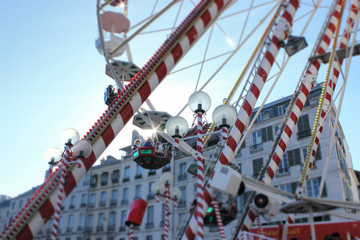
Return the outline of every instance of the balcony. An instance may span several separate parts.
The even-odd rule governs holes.
[[[184,200],[180,200],[178,203],[178,208],[185,208],[186,206],[186,201]]]
[[[153,222],[149,222],[145,224],[145,229],[155,228],[154,227],[154,223]]]
[[[96,203],[92,202],[88,204],[90,205],[87,207],[92,208],[96,205],[94,204]]]
[[[123,178],[123,183],[128,182],[129,182],[130,178],[128,176],[127,178]]]
[[[74,205],[70,205],[69,208],[70,209],[74,209],[76,207]]]
[[[121,200],[121,205],[125,205],[128,204],[128,199],[125,199]]]
[[[260,143],[258,144],[257,144],[250,146],[250,153],[252,153],[258,151],[263,150],[263,145],[264,144]]]
[[[149,171],[148,174],[148,176],[156,175],[156,171]]]
[[[112,182],[113,184],[118,183],[119,183],[119,178],[117,176],[116,178],[112,178]]]
[[[102,226],[97,226],[96,228],[96,232],[103,232],[104,231],[104,227]]]
[[[117,200],[115,199],[111,199],[110,202],[110,206],[116,206],[117,204]]]
[[[136,176],[135,174],[135,179],[139,179],[142,178],[142,174],[137,174]]]
[[[107,185],[107,181],[102,181],[101,184],[101,186],[106,186]]]
[[[280,176],[285,175],[289,175],[290,174],[289,169],[289,167],[284,168],[280,168],[280,166],[277,171],[277,175]]]
[[[79,232],[83,232],[84,231],[84,227],[82,226],[78,226],[77,231]]]
[[[155,198],[155,195],[153,194],[148,194],[147,196],[147,200],[151,200]]]
[[[109,224],[107,230],[110,231],[114,231],[115,229],[115,225],[114,224],[110,224],[110,226]]]
[[[85,228],[85,232],[92,232],[92,228],[94,228],[92,226],[88,226]]]
[[[169,172],[171,170],[170,166],[165,166],[162,168],[162,172]]]
[[[99,204],[99,206],[105,206],[106,204],[106,202],[104,201],[100,201]]]
[[[298,140],[306,137],[311,136],[311,129],[305,129],[307,130],[299,131],[297,133],[297,138]]]
[[[86,207],[86,203],[82,203],[81,202],[80,207]]]
[[[119,232],[123,232],[126,231],[126,226],[124,225],[119,227]]]
[[[183,181],[187,179],[187,174],[185,173],[181,174],[179,174],[178,177],[178,181]]]
[[[68,233],[72,232],[72,227],[67,227],[66,230],[67,234]]]

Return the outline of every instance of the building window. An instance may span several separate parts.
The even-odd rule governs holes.
[[[320,100],[320,96],[316,96],[309,98],[309,104],[311,105],[318,104],[319,100]]]
[[[130,180],[130,166],[126,166],[128,167],[125,167],[124,175],[123,182],[126,182]]]
[[[91,232],[93,227],[93,216],[94,215],[90,214],[88,216],[86,230]]]
[[[317,178],[313,179],[311,179],[307,181],[307,196],[310,197],[317,198],[319,194],[319,182]]]
[[[70,204],[69,208],[71,209],[75,208],[76,204],[76,196],[71,196]]]
[[[128,204],[128,188],[126,187],[127,188],[123,188],[123,191],[121,204],[124,205],[124,204]]]
[[[153,239],[152,235],[148,235],[147,237],[146,235],[146,240],[153,240]]]
[[[119,182],[120,172],[119,170],[114,170],[112,173],[112,183],[118,183]]]
[[[298,148],[296,149],[295,149],[287,151],[287,156],[289,164],[289,167],[297,165],[300,165],[301,163],[300,149]]]
[[[102,193],[101,191],[101,196],[99,204],[99,206],[105,206],[106,202],[106,193],[104,190]]]
[[[279,105],[281,106],[277,106],[277,110],[278,116],[284,115],[286,111],[286,109],[285,105]]]
[[[126,230],[125,223],[127,215],[127,210],[123,210],[121,211],[120,226],[120,231],[124,231]]]
[[[179,213],[178,216],[178,222],[179,226],[181,226],[185,218],[185,213]]]
[[[253,167],[253,176],[256,178],[258,176],[263,165],[263,158],[257,158],[259,159],[255,159],[252,161]]]
[[[87,205],[88,195],[86,194],[82,194],[81,202],[80,207],[85,207]]]
[[[95,206],[96,198],[96,194],[94,193],[95,194],[91,194],[90,198],[90,202],[89,207],[94,207]]]
[[[87,174],[86,174],[84,182],[84,185],[89,185],[90,181],[90,177],[91,177],[89,173]]]
[[[278,168],[278,173],[280,174],[284,174],[289,173],[289,163],[288,158],[286,152],[285,154],[284,152],[283,157],[280,161]]]
[[[109,217],[108,230],[114,230],[115,228],[116,212],[110,212]]]
[[[150,169],[148,172],[148,176],[156,175],[156,169]]]
[[[186,163],[183,163],[179,164],[179,170],[178,181],[182,181],[187,179],[186,170]]]
[[[285,184],[279,185],[279,187],[280,189],[289,193],[292,193],[292,188],[290,182],[289,184]]]
[[[66,232],[72,232],[73,223],[74,217],[73,215],[69,215],[68,218],[68,222]]]
[[[80,219],[78,227],[77,231],[78,229],[78,231],[82,231],[84,230],[85,222],[85,213],[81,213],[80,215]]]
[[[111,206],[116,205],[118,196],[118,190],[116,189],[114,190],[112,190],[111,198],[110,203]]]
[[[146,218],[147,220],[145,228],[153,228],[154,226],[154,206],[148,206],[147,210],[147,214]]]
[[[148,190],[148,194],[147,198],[148,200],[156,198],[155,197],[155,196],[151,189],[153,184],[154,184],[154,181],[150,182],[149,181]]]
[[[136,173],[135,178],[137,179],[142,177],[142,167],[140,165],[136,165]]]
[[[135,197],[133,198],[137,199],[141,198],[141,185],[139,184],[140,185],[136,185],[135,188]]]
[[[96,173],[95,175],[92,175],[91,178],[90,182],[90,186],[94,188],[97,186],[97,181],[98,177]]]
[[[310,128],[309,117],[307,113],[306,115],[300,116],[297,123],[298,129],[297,138],[299,139],[307,137],[311,135],[311,130]]]
[[[250,146],[250,152],[252,152],[256,151],[261,150],[263,149],[262,142],[262,138],[261,134],[262,132],[260,129],[259,131],[253,132],[252,135],[252,146]]]
[[[104,213],[99,213],[98,222],[98,226],[97,224],[96,231],[98,232],[103,231],[104,221],[105,218]]]
[[[315,160],[319,160],[323,157],[321,157],[321,152],[320,145],[319,143],[318,148],[315,155]]]
[[[108,183],[108,172],[103,172],[101,175],[101,186],[106,186]]]
[[[280,125],[275,125],[274,128],[274,135],[276,136],[278,133],[280,129]]]
[[[180,199],[178,203],[178,207],[181,208],[186,207],[186,187],[184,186],[180,187],[179,188],[182,194]]]
[[[262,128],[261,131],[261,137],[262,139],[261,138],[262,143],[269,141],[272,141],[273,139],[273,131],[272,126],[267,126],[269,127]]]

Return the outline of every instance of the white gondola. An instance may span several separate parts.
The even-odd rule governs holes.
[[[115,34],[110,34],[110,36],[108,39],[104,39],[105,50],[107,55],[109,55],[111,51],[115,49],[118,46],[124,42],[123,38],[113,35]],[[96,47],[100,54],[104,55],[103,49],[101,43],[101,41],[100,37],[96,39],[95,43]],[[126,46],[125,44],[125,46],[121,48],[114,53],[113,52],[112,57],[116,57],[120,56],[125,52]]]

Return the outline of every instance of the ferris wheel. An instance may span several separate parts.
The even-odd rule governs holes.
[[[336,11],[351,11],[351,4],[346,5],[345,10],[339,10],[340,1],[327,5],[312,1],[302,1],[300,10],[297,1],[247,1],[246,5],[240,1],[205,1],[195,4],[191,1],[182,1],[176,0],[169,2],[153,1],[152,7],[146,4],[133,9],[142,17],[134,21],[131,15],[132,1],[102,1],[97,2],[99,25],[99,37],[96,42],[96,48],[105,56],[106,74],[112,77],[116,83],[118,89],[106,88],[105,97],[108,108],[100,118],[83,138],[92,145],[92,154],[86,156],[87,162],[79,163],[82,168],[88,170],[95,161],[145,101],[150,110],[154,112],[157,105],[162,112],[167,102],[174,101],[176,106],[186,105],[182,98],[173,95],[175,91],[181,92],[181,96],[200,90],[209,91],[216,102],[232,104],[238,114],[237,121],[249,127],[230,131],[230,137],[234,142],[233,146],[225,146],[219,161],[224,165],[228,165],[243,137],[250,131],[252,124],[244,117],[244,112],[253,109],[262,89],[269,92],[275,87],[275,83],[281,84],[280,75],[293,79],[291,85],[288,80],[285,87],[294,89],[294,105],[298,104],[296,100],[304,85],[302,77],[316,60],[324,62],[327,57],[332,62],[332,54],[328,54],[329,42],[325,46],[323,40],[333,16]],[[162,81],[169,74],[167,81],[172,81],[174,86],[159,87],[160,99],[153,98],[150,103],[148,97]],[[352,43],[345,45],[344,59],[355,50],[358,30],[354,30]],[[302,54],[311,57],[311,61],[306,62],[304,70],[294,67]],[[26,207],[34,211],[41,211],[43,202],[36,199]],[[2,234],[18,234],[22,228],[15,224]],[[20,224],[24,225],[32,221],[31,216],[26,216],[27,208],[18,217],[26,219]],[[43,198],[49,198],[47,185],[37,193]],[[308,75],[306,84],[309,88],[313,88],[314,76]],[[84,171],[72,170],[75,179],[79,179],[84,175]],[[156,117],[152,119],[145,117],[141,118],[150,125],[157,125],[152,122]],[[53,189],[59,180],[55,176],[52,184],[49,188]],[[316,11],[323,11],[322,20],[315,15]],[[191,230],[186,229],[185,238],[191,238]],[[260,108],[266,103],[268,96],[261,97],[262,102]],[[181,108],[172,114],[181,115],[185,108]],[[253,82],[261,77],[263,81],[261,86]],[[271,177],[265,175],[265,184],[271,182]],[[319,34],[305,34],[309,26],[311,31]],[[31,224],[25,228],[35,232],[40,228],[31,229]],[[76,180],[71,186],[67,186],[69,192],[76,184]],[[184,143],[180,143],[181,148],[188,149]],[[314,20],[325,24],[315,24],[310,21]],[[136,59],[140,56],[147,56],[148,62],[144,58]],[[295,60],[291,66],[286,66],[291,60]],[[137,112],[141,116],[149,111]],[[287,121],[283,122],[283,128],[287,127]],[[250,95],[256,90],[256,97]],[[275,53],[273,46],[279,47]],[[278,51],[281,46],[286,51]],[[274,42],[274,35],[279,39]],[[155,49],[164,42],[156,52]],[[293,113],[289,107],[288,114]],[[341,17],[336,16],[338,23]],[[305,45],[313,46],[304,49]],[[278,141],[283,138],[279,134]],[[155,46],[151,48],[148,43]],[[150,10],[150,14],[144,14]]]

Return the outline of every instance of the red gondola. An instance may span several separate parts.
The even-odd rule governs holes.
[[[170,150],[169,150],[168,146],[164,146],[164,148],[162,152],[157,152],[155,148],[156,147],[151,146],[149,147],[140,147],[135,150],[133,154],[133,159],[137,164],[146,169],[158,169],[166,165],[170,162],[172,155]]]

